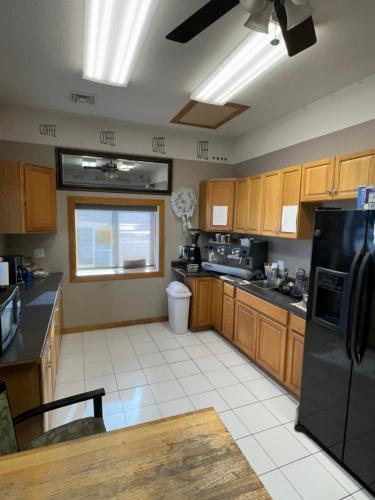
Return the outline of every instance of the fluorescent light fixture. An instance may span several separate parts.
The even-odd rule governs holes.
[[[127,86],[132,74],[143,41],[149,28],[159,0],[86,0],[83,73],[83,78],[102,83],[118,86]]]
[[[280,42],[278,45],[271,45],[271,41],[275,38],[275,28],[273,23],[269,30],[271,34],[264,34],[253,32],[244,38],[239,44],[207,78],[201,83],[191,95],[191,99],[217,105],[223,105],[230,101],[234,95],[238,94],[242,90],[287,56],[285,44],[282,37],[280,28],[277,28],[276,35]]]

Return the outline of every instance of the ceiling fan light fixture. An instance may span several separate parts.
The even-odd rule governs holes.
[[[92,160],[84,159],[82,161],[82,168],[96,168],[96,160]]]
[[[84,53],[83,68],[83,78],[102,83],[118,86],[127,86],[132,74],[141,46],[151,22],[159,0],[86,0],[85,11]]]
[[[314,10],[308,1],[306,1],[303,3],[295,3],[299,0],[285,0],[285,4],[284,4],[286,12],[287,18],[287,30],[290,30],[297,26],[303,22],[307,19],[312,16],[315,11]]]
[[[287,56],[285,45],[282,40],[278,46],[272,46],[270,43],[274,36],[257,33],[250,33],[194,91],[191,95],[192,100],[203,102],[216,105],[224,105],[230,101],[234,96]],[[277,26],[276,35],[280,35],[280,28]]]
[[[273,3],[268,2],[264,9],[260,12],[256,13],[251,13],[249,18],[246,22],[244,26],[250,29],[261,33],[268,34],[269,32],[269,23],[273,8]]]

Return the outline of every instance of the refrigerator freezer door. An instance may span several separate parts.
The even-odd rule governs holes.
[[[326,449],[340,460],[342,460],[348,397],[352,366],[347,340],[350,323],[350,313],[352,306],[352,291],[355,286],[355,279],[363,254],[367,224],[367,213],[360,211],[318,210],[316,214],[311,267],[309,296],[313,298],[308,305],[301,394],[298,418],[298,423]]]
[[[367,245],[366,252],[370,252],[370,258],[367,262],[363,259],[364,280],[362,290],[358,290],[359,296],[358,324],[355,338],[353,338],[353,348],[356,361],[353,366],[351,388],[348,409],[348,415],[346,437],[343,462],[355,473],[358,478],[370,488],[375,496],[375,288],[374,284],[375,274],[375,247],[374,240],[375,212],[369,212],[369,222],[367,234]]]

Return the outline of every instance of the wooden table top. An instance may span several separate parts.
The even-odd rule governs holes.
[[[159,499],[175,500],[189,498],[220,500],[241,499],[267,500],[271,498],[213,409],[207,409],[102,434],[6,456],[0,458],[0,486],[1,498],[18,499],[90,499],[94,498]]]

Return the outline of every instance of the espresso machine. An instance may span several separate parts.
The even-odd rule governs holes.
[[[200,247],[198,246],[198,242],[200,234],[200,231],[192,228],[189,232],[191,238],[192,244],[190,245],[184,245],[182,248],[182,260],[188,264],[196,264],[201,265],[201,256]]]

